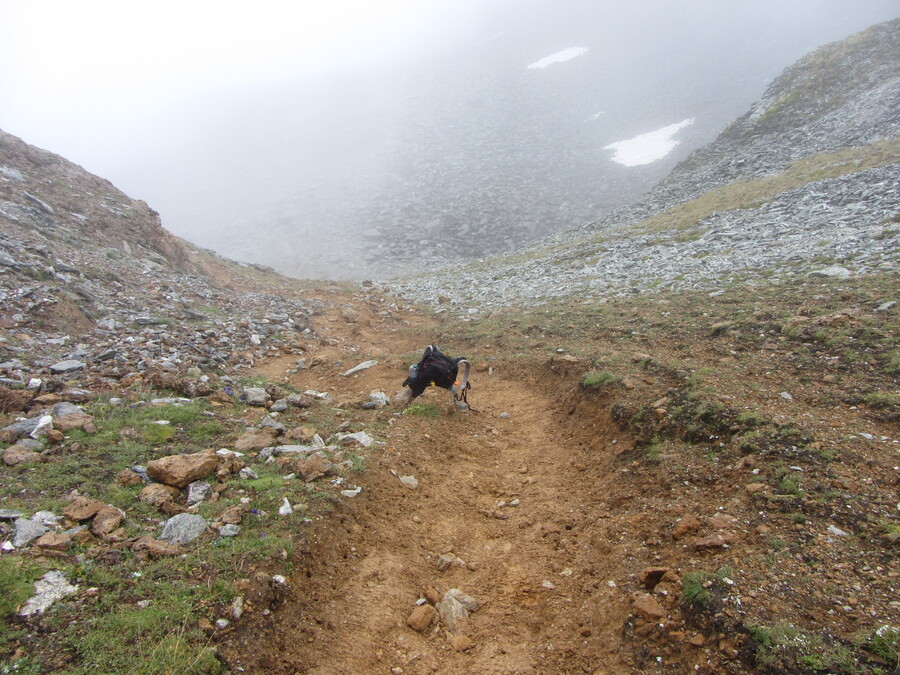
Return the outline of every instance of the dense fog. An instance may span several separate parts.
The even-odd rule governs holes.
[[[25,3],[0,5],[0,52],[6,65],[0,74],[0,128],[85,166],[158,210],[168,230],[229,257],[271,265],[288,274],[307,277],[384,277],[512,249],[536,237],[581,224],[638,197],[695,148],[706,143],[751,104],[786,66],[816,47],[898,15],[895,1],[807,0],[724,3],[719,0],[616,2],[486,0],[479,2],[432,3],[296,3],[304,8],[284,9],[284,3],[261,3],[241,10],[226,3],[197,3],[204,11],[178,11],[175,4],[79,2],[77,12],[60,3],[40,16]]]

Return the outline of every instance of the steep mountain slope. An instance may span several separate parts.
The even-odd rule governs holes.
[[[900,62],[897,58],[900,20],[895,20],[818,50],[787,70],[767,91],[763,98],[708,146],[691,154],[647,197],[608,216],[507,257],[490,258],[434,276],[391,286],[417,299],[435,301],[440,294],[469,309],[477,305],[496,306],[529,298],[640,292],[657,288],[712,289],[761,276],[784,279],[840,264],[849,268],[835,274],[849,274],[877,268],[891,269],[897,259],[895,215],[900,207],[900,104]]]
[[[272,293],[280,282],[260,269],[234,264],[180,240],[162,227],[158,214],[143,202],[133,200],[107,182],[54,154],[33,147],[0,130],[0,294],[4,349],[17,355],[12,369],[46,368],[57,360],[93,358],[104,364],[107,377],[126,377],[132,367],[144,370],[163,361],[166,368],[200,365],[211,367],[252,362],[257,346],[251,343],[252,336],[309,328],[309,315],[315,305]],[[284,291],[296,296],[297,289]]]

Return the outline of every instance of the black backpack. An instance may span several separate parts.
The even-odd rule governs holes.
[[[419,363],[410,367],[408,376],[402,386],[409,386],[412,392],[413,399],[421,395],[427,386],[436,386],[447,389],[452,390],[456,382],[459,370],[459,363],[467,360],[463,357],[451,358],[441,352],[436,345],[427,346]],[[468,381],[464,387],[469,388]]]

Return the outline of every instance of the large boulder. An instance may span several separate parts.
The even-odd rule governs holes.
[[[162,483],[176,487],[180,489],[197,480],[204,478],[217,469],[219,460],[214,451],[209,450],[187,455],[173,455],[149,462],[147,466],[147,472],[150,477]]]

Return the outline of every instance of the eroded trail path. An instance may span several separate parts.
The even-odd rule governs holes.
[[[360,497],[340,503],[326,522],[311,525],[305,568],[295,570],[285,604],[268,617],[260,617],[242,635],[239,664],[248,672],[361,673],[500,673],[621,672],[628,668],[619,661],[619,634],[627,612],[620,593],[607,581],[621,574],[610,546],[606,508],[607,479],[602,479],[605,441],[592,429],[593,444],[580,443],[563,405],[537,388],[495,374],[477,377],[476,403],[483,413],[455,414],[444,391],[430,390],[423,399],[440,404],[443,412],[437,419],[399,415],[384,433],[389,442],[370,456]],[[479,606],[459,632],[472,641],[465,651],[438,621],[421,633],[406,625],[417,600],[431,588],[442,594],[453,587],[476,599]],[[416,477],[418,488],[403,486],[398,475]],[[445,553],[454,561],[442,571],[437,561]],[[591,471],[585,471],[585,452],[593,456]]]

